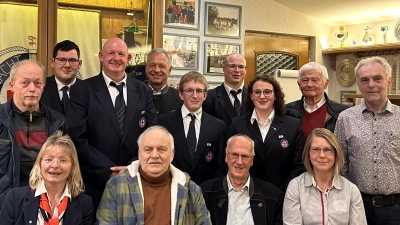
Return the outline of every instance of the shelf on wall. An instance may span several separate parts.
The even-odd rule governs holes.
[[[400,54],[400,42],[394,42],[396,43],[391,43],[377,44],[366,46],[354,46],[334,48],[330,48],[322,50],[322,54],[326,56],[330,61],[330,66],[335,72],[336,68],[336,57],[337,55],[346,54],[351,54],[358,58],[358,57],[371,56],[377,56],[387,54],[391,55],[392,54]]]

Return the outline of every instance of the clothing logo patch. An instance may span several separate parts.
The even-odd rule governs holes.
[[[283,148],[287,148],[289,145],[288,141],[286,139],[282,139],[280,142],[280,143]]]
[[[145,117],[141,117],[139,120],[139,126],[140,128],[144,128],[146,125],[146,121]]]
[[[214,155],[213,152],[210,151],[206,153],[205,158],[207,162],[209,162],[213,159]]]

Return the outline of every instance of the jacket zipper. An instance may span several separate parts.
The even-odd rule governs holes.
[[[29,146],[30,140],[30,124],[32,121],[32,112],[30,112],[28,124],[27,131],[27,143]]]

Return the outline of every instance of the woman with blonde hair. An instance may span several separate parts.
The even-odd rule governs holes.
[[[87,195],[83,193],[83,184],[75,146],[69,136],[63,136],[61,132],[57,133],[49,137],[42,147],[35,162],[30,175],[29,186],[20,187],[12,189],[8,192],[0,214],[1,223],[10,225],[15,224],[61,225],[62,224],[93,224],[93,207],[91,198]]]
[[[324,128],[316,128],[310,134],[306,142],[302,156],[304,165],[307,171],[295,178],[289,183],[284,200],[283,211],[283,218],[284,224],[290,225],[299,224],[310,225],[347,224],[352,225],[356,224],[363,225],[367,225],[362,198],[359,189],[352,183],[345,178],[339,175],[339,173],[344,163],[344,157],[340,146],[336,138],[332,132]]]

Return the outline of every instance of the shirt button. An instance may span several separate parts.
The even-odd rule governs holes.
[[[378,177],[376,176],[375,174],[374,178]]]
[[[375,163],[376,163],[376,160],[372,161]]]
[[[376,134],[376,132],[373,133]]]
[[[377,146],[373,146],[374,150],[376,147]]]

